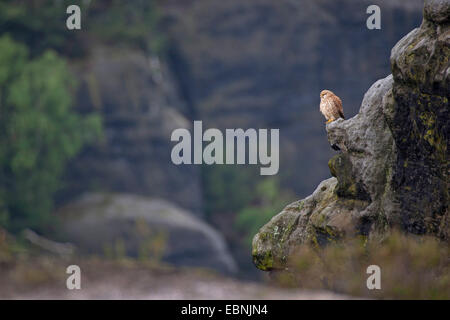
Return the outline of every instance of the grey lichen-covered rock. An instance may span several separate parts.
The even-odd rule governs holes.
[[[450,0],[434,1],[425,1],[425,18],[420,28],[413,31],[401,40],[392,50],[391,63],[394,79],[393,94],[395,102],[390,112],[386,112],[386,119],[393,136],[397,149],[393,175],[392,188],[394,192],[394,200],[398,202],[397,221],[409,232],[420,234],[428,233],[437,235],[442,238],[449,239],[449,221],[448,205],[450,200],[449,193],[449,157],[448,150],[450,126],[449,101],[450,93]]]
[[[384,221],[378,214],[382,201],[388,203],[389,199],[384,199],[386,192],[385,188],[386,182],[391,176],[389,169],[393,160],[393,140],[383,116],[383,105],[391,101],[384,99],[388,95],[392,87],[393,80],[391,76],[379,81],[366,93],[359,115],[347,121],[340,119],[327,126],[329,140],[331,144],[339,147],[342,152],[329,160],[330,171],[334,177],[324,181],[319,185],[312,195],[303,200],[295,202],[287,207],[260,230],[253,240],[253,256],[256,266],[263,270],[280,269],[284,267],[290,255],[297,245],[305,243],[319,246],[346,236],[355,236],[359,234],[368,234],[371,228],[378,226],[382,227],[384,223],[371,224],[377,219]],[[372,201],[378,197],[381,201]]]
[[[359,113],[348,121],[340,119],[326,126],[330,146],[342,150],[328,162],[333,178],[323,181],[312,195],[288,206],[260,230],[253,240],[253,257],[255,265],[261,270],[283,269],[287,267],[289,258],[299,244],[310,244],[320,246],[343,237],[361,236],[369,239],[382,237],[393,227],[418,235],[428,234],[449,241],[449,182],[448,178],[449,166],[448,152],[450,77],[450,48],[449,1],[431,1],[425,1],[424,20],[420,28],[414,30],[400,41],[393,49],[391,56],[392,75],[375,83],[365,95]]]
[[[331,178],[322,182],[311,196],[288,205],[282,212],[277,215],[256,234],[253,240],[253,259],[257,267],[262,270],[283,269],[290,255],[297,245],[304,243],[319,245],[335,240],[347,234],[355,234],[358,228],[359,212],[368,204],[364,201],[354,199],[348,200],[339,198],[336,194],[337,178]]]
[[[161,199],[154,199],[141,196],[126,194],[89,193],[60,209],[58,215],[62,217],[58,240],[74,243],[80,253],[102,255],[111,255],[117,257],[135,257],[161,260],[178,266],[205,267],[228,273],[237,272],[235,262],[229,252],[222,236],[213,228],[189,212]]]
[[[385,191],[384,187],[386,183],[388,172],[393,160],[393,139],[384,117],[383,110],[385,105],[391,103],[388,97],[393,84],[392,75],[375,83],[365,95],[360,111],[357,115],[347,121],[339,120],[334,122],[327,126],[328,138],[331,144],[339,147],[343,152],[330,159],[329,164],[331,174],[338,178],[338,196],[363,200],[370,202],[381,197]]]
[[[439,23],[449,22],[450,16],[450,1],[446,0],[425,0],[424,16],[427,20]]]

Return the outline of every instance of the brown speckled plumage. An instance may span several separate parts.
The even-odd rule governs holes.
[[[323,90],[320,95],[321,100],[320,105],[320,110],[326,119],[328,123],[336,120],[339,118],[345,119],[343,111],[343,107],[341,99],[337,96],[330,90]]]

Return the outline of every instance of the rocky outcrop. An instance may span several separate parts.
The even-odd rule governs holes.
[[[103,255],[115,257],[137,257],[167,262],[179,266],[204,267],[228,273],[236,272],[236,264],[231,256],[221,235],[211,227],[190,213],[163,200],[125,194],[95,194],[86,194],[77,200],[60,209],[58,213],[62,218],[62,223],[58,230],[60,240],[72,243],[76,246],[79,253]]]
[[[420,234],[427,233],[437,234],[443,237],[448,238],[449,171],[449,155],[448,150],[450,127],[449,99],[450,95],[450,0],[426,0],[424,12],[425,18],[420,28],[413,31],[401,40],[392,50],[391,61],[392,70],[395,81],[392,92],[394,99],[389,108],[385,109],[386,119],[392,133],[397,150],[393,174],[392,186],[399,209],[392,215],[391,220],[395,220],[409,232]]]
[[[429,234],[449,241],[449,185],[448,174],[449,170],[448,155],[450,76],[450,1],[425,1],[424,18],[422,25],[403,38],[392,50],[391,59],[392,75],[375,83],[365,95],[359,113],[349,120],[339,120],[327,125],[328,139],[331,146],[339,148],[341,152],[329,160],[329,168],[333,178],[323,181],[312,195],[288,206],[260,230],[253,240],[253,259],[257,267],[263,270],[281,269],[286,268],[289,259],[298,244],[322,245],[346,237],[361,236],[368,239],[378,239],[394,227],[419,235]]]

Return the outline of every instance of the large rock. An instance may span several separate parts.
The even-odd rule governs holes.
[[[450,1],[426,0],[424,12],[425,18],[420,28],[414,30],[401,40],[392,50],[391,59],[392,70],[395,82],[393,89],[394,103],[386,112],[386,118],[393,136],[397,149],[392,185],[395,200],[398,204],[398,211],[392,214],[394,219],[410,232],[419,234],[428,233],[437,234],[446,239],[449,235],[448,224],[449,184],[449,155],[448,151],[450,127],[449,101],[450,93]]]
[[[76,201],[60,209],[58,214],[62,216],[63,223],[59,229],[60,239],[75,244],[80,253],[121,256],[144,257],[152,259],[159,259],[180,266],[189,266],[210,268],[224,272],[231,273],[236,272],[236,266],[220,234],[211,227],[188,212],[160,199],[151,199],[140,196],[124,194],[97,194],[85,194]]]
[[[427,20],[439,23],[449,22],[450,12],[450,2],[447,0],[425,0],[425,2],[424,15]]]
[[[338,120],[326,126],[330,145],[342,151],[329,161],[329,168],[334,178],[323,181],[312,195],[287,207],[260,230],[253,240],[253,256],[256,266],[262,270],[283,269],[298,244],[322,245],[346,237],[361,236],[370,239],[378,239],[394,227],[419,235],[429,234],[440,238],[445,241],[449,241],[449,182],[448,178],[449,162],[448,151],[450,78],[450,33],[448,1],[426,1],[422,26],[403,38],[392,50],[391,61],[393,75],[375,83],[365,95],[358,115],[348,120]]]

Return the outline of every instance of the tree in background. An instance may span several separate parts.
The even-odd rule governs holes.
[[[82,117],[70,109],[75,86],[66,64],[71,59],[83,59],[89,52],[91,42],[118,43],[125,46],[137,47],[147,52],[160,53],[164,45],[164,39],[158,30],[159,18],[154,1],[142,0],[130,1],[107,0],[85,1],[79,2],[82,12],[82,32],[68,32],[66,25],[66,7],[74,2],[67,0],[1,0],[0,6],[0,224],[15,232],[25,227],[40,229],[50,224],[54,194],[61,186],[62,174],[67,163],[83,146],[99,135],[101,128],[99,116]]]
[[[71,110],[72,94],[75,84],[64,61],[54,51],[47,51],[31,60],[27,47],[5,35],[0,38],[0,225],[14,231],[27,227],[41,229],[45,228],[50,222],[54,194],[61,185],[61,176],[68,160],[76,154],[84,144],[94,140],[101,133],[101,121],[97,115],[82,117]]]

